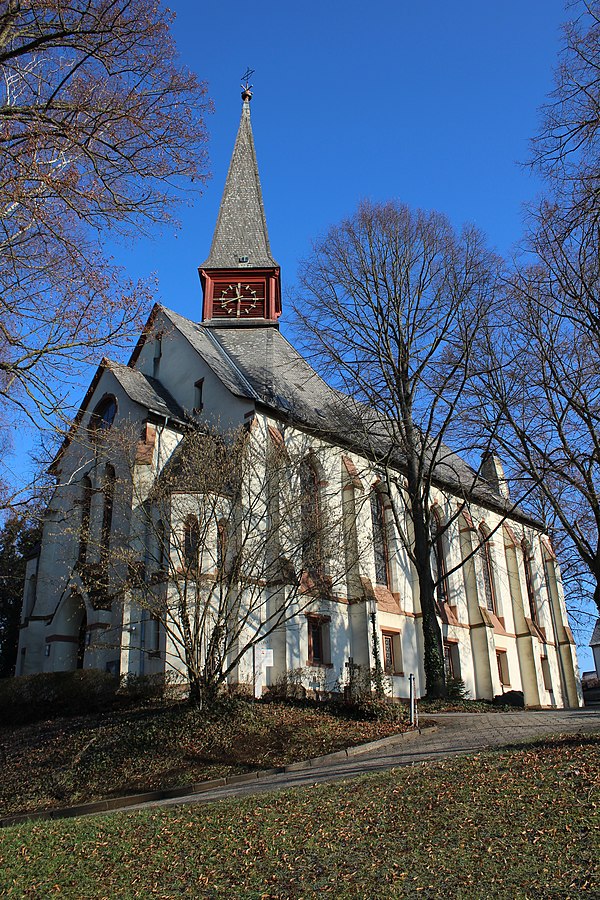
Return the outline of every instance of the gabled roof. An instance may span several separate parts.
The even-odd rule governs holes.
[[[162,417],[171,417],[182,423],[188,420],[184,410],[158,380],[144,374],[140,371],[110,360],[104,360],[105,367],[111,371],[126,394],[131,400],[145,408],[151,413],[157,414]]]
[[[256,400],[293,420],[321,431],[335,427],[339,416],[339,396],[315,371],[310,365],[283,336],[278,329],[265,325],[250,329],[243,327],[235,328],[224,326],[206,328],[224,356],[249,385]]]
[[[600,646],[600,618],[598,618],[595,625],[590,642],[589,646],[591,647]]]
[[[72,441],[73,437],[81,422],[102,375],[106,370],[111,372],[127,396],[133,401],[149,411],[162,417],[168,416],[180,423],[187,422],[187,417],[183,409],[164,387],[155,379],[145,375],[139,371],[123,364],[103,358],[97,369],[78,411],[59,449],[50,466],[50,471],[54,470],[63,454]]]
[[[244,99],[240,124],[227,176],[209,256],[200,268],[261,268],[278,266],[271,254],[251,124],[249,99]]]

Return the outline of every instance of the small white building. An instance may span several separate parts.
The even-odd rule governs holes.
[[[393,697],[409,696],[409,676],[414,673],[418,695],[424,692],[421,616],[417,580],[405,552],[364,433],[361,409],[329,387],[278,331],[281,308],[280,271],[270,251],[250,122],[249,94],[245,94],[242,115],[209,257],[200,270],[203,293],[203,319],[196,323],[156,305],[127,366],[103,360],[54,465],[57,487],[46,517],[39,555],[28,563],[16,675],[90,667],[125,675],[186,669],[176,610],[190,601],[189,571],[194,573],[192,607],[204,609],[198,654],[214,653],[219,665],[231,666],[226,681],[251,684],[257,693],[287,675],[318,691],[342,690],[351,672],[372,670],[378,655]],[[479,477],[465,462],[448,450],[443,471],[434,481],[434,517],[440,529],[432,562],[438,582],[438,611],[448,675],[462,680],[471,698],[491,698],[511,690],[522,691],[529,707],[576,706],[582,704],[573,636],[568,626],[559,570],[550,542],[536,521],[510,505],[498,460],[488,458]],[[239,506],[232,512],[231,493],[224,489],[209,497],[200,485],[185,483],[185,453],[194,435],[209,427],[231,436],[245,430],[252,462]],[[236,598],[226,597],[227,616],[233,607],[241,624],[220,658],[214,636],[232,628],[232,619],[217,625],[216,604],[235,559],[239,565]],[[128,452],[117,453],[111,435],[129,435]],[[159,490],[168,490],[168,513],[157,514]],[[397,460],[396,492],[402,490],[402,460]],[[165,620],[156,602],[168,604],[170,623]]]

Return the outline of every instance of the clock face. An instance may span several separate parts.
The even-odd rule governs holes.
[[[213,315],[220,317],[236,318],[253,317],[264,317],[264,283],[233,282],[226,284],[215,285]]]

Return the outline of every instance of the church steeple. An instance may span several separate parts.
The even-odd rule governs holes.
[[[250,101],[253,94],[247,84],[242,93],[242,114],[223,193],[209,256],[199,270],[204,293],[203,321],[219,320],[220,325],[225,319],[237,323],[250,320],[275,321],[281,313],[279,268],[271,254],[250,118]]]

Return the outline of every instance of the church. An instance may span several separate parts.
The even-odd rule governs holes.
[[[93,668],[123,676],[171,673],[183,683],[242,686],[257,695],[288,682],[316,696],[348,690],[378,670],[389,697],[408,699],[411,681],[419,697],[425,693],[422,618],[417,581],[355,405],[325,382],[278,330],[282,311],[280,269],[271,253],[250,119],[251,92],[244,90],[242,113],[209,254],[199,270],[203,297],[200,323],[156,304],[127,365],[103,358],[53,465],[56,486],[45,520],[39,553],[28,561],[16,675]],[[550,541],[537,522],[510,504],[500,461],[491,453],[478,473],[448,450],[447,476],[433,479],[434,522],[432,563],[447,678],[461,683],[472,700],[521,691],[527,706],[541,708],[582,704],[574,641],[568,624],[559,568]],[[401,462],[395,490],[402,492]],[[468,488],[469,504],[459,506]]]

